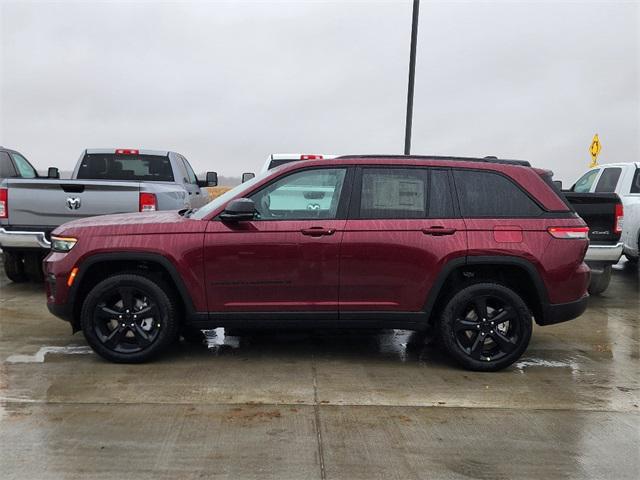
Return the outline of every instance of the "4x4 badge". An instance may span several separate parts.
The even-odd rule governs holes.
[[[76,210],[80,208],[81,204],[81,199],[78,197],[68,197],[66,200],[67,208],[70,210]]]

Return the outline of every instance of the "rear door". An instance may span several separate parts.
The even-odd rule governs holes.
[[[293,172],[275,180],[249,196],[255,202],[258,214],[255,220],[236,222],[209,221],[205,239],[205,267],[209,310],[216,313],[249,312],[259,313],[280,312],[324,312],[323,317],[334,315],[337,320],[339,251],[345,223],[348,177],[348,168],[318,168]]]
[[[424,308],[428,292],[444,264],[451,258],[464,255],[466,251],[466,238],[464,221],[457,215],[454,205],[450,175],[447,169],[416,167],[378,166],[357,168],[349,216],[343,237],[340,259],[340,319],[357,318],[365,312],[375,311],[418,312]]]

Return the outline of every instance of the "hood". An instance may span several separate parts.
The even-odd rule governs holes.
[[[171,233],[203,231],[205,222],[182,217],[177,211],[160,211],[158,212],[130,213],[89,217],[69,222],[57,227],[51,234],[56,235],[68,236],[81,235],[92,235],[119,234],[126,235],[152,233]]]

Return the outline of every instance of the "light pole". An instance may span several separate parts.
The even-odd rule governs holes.
[[[413,4],[412,25],[410,55],[408,87],[405,136],[404,155],[410,155],[411,143],[413,107],[414,85],[415,74],[416,52],[418,28],[419,0],[414,0]]]

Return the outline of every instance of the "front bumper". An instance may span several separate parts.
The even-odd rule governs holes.
[[[544,308],[544,314],[542,319],[535,319],[539,325],[551,325],[571,320],[580,316],[586,310],[588,302],[588,295],[585,295],[577,301],[559,304],[547,304]]]
[[[585,257],[585,262],[603,262],[613,264],[618,262],[623,252],[624,243],[620,242],[614,245],[606,245],[590,244]]]
[[[29,231],[19,231],[7,230],[0,226],[0,247],[5,248],[31,248],[50,249],[51,245],[50,241],[46,237],[45,232]]]

